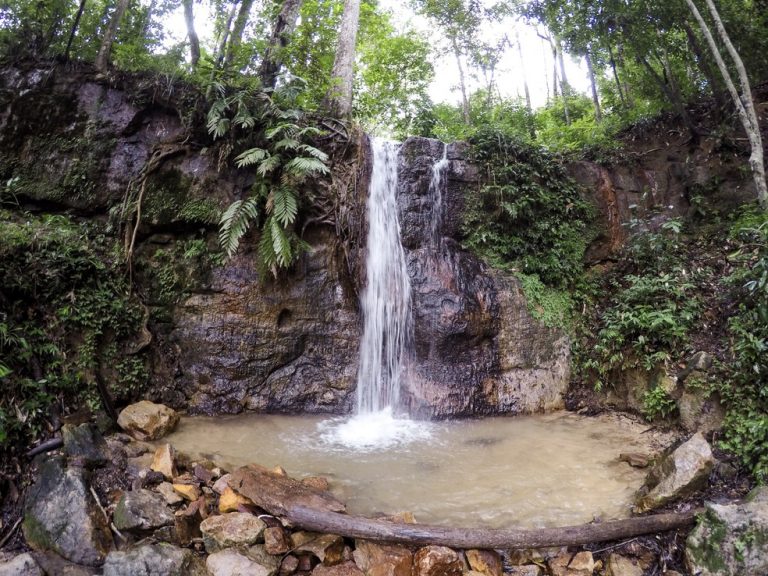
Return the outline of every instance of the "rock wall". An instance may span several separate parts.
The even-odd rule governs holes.
[[[49,67],[9,68],[0,72],[0,176],[12,182],[21,208],[45,212],[70,212],[85,220],[98,221],[116,238],[125,231],[116,222],[128,192],[146,175],[142,222],[138,231],[134,275],[137,291],[148,306],[153,380],[149,395],[177,407],[209,415],[245,411],[348,413],[353,403],[361,325],[358,297],[364,275],[360,273],[360,239],[350,239],[358,254],[344,252],[334,227],[308,224],[303,236],[311,246],[291,271],[275,279],[257,273],[254,237],[246,237],[237,257],[220,267],[187,262],[180,270],[160,264],[193,241],[215,244],[215,212],[246,193],[253,181],[253,174],[220,165],[217,150],[204,131],[204,109],[188,90],[146,78],[102,77],[89,70],[53,65]],[[491,270],[460,247],[460,217],[465,188],[477,179],[460,146],[449,147],[450,167],[437,253],[425,223],[433,216],[428,184],[433,163],[442,156],[443,144],[433,140],[411,139],[403,145],[400,163],[399,209],[414,297],[416,351],[409,370],[410,383],[403,396],[415,415],[439,416],[529,412],[560,407],[569,376],[568,339],[559,331],[545,328],[529,316],[518,282]],[[351,202],[365,204],[365,186],[359,186]],[[357,162],[359,147],[352,143],[346,159]],[[364,221],[351,226],[364,231]],[[168,276],[179,281],[169,286]]]

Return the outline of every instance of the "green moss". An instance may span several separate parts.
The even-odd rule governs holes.
[[[727,526],[714,512],[708,509],[704,514],[699,516],[699,525],[694,532],[697,541],[692,542],[693,536],[689,537],[687,547],[688,552],[697,565],[706,567],[712,573],[719,573],[727,568],[724,560],[722,546],[727,536]]]
[[[147,185],[143,206],[144,219],[152,225],[164,225],[179,223],[209,225],[218,223],[222,210],[216,202],[208,198],[195,198],[191,197],[192,180],[177,169],[169,169],[151,177]]]
[[[548,287],[542,283],[537,275],[528,275],[517,272],[516,277],[520,280],[521,286],[526,299],[528,310],[532,316],[548,327],[556,327],[563,328],[568,330],[572,328],[572,318],[574,306],[574,298],[569,292]]]

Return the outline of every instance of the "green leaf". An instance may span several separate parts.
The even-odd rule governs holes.
[[[274,252],[276,256],[276,261],[279,266],[284,267],[289,266],[292,261],[292,253],[291,244],[289,239],[285,232],[276,219],[271,219],[269,228]]]
[[[268,157],[259,164],[257,171],[260,176],[265,177],[270,173],[279,168],[282,162],[282,158],[279,154],[275,154]]]
[[[224,213],[220,221],[219,240],[220,245],[230,259],[236,252],[241,238],[246,233],[252,222],[258,218],[258,212],[257,200],[254,198],[249,198],[244,201],[240,200],[233,202]]]
[[[294,222],[298,211],[298,204],[294,189],[284,186],[280,186],[273,191],[273,206],[272,213],[274,217],[281,223],[283,227],[287,227]]]
[[[310,157],[296,157],[289,161],[284,167],[285,171],[292,175],[299,177],[305,177],[309,175],[318,173],[323,174],[327,174],[330,172],[327,166],[321,161],[316,158]]]
[[[256,164],[256,163],[261,161],[270,154],[267,150],[260,148],[251,148],[238,155],[235,159],[236,165],[240,167]]]

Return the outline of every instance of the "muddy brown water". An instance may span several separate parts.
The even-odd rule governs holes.
[[[616,415],[585,417],[567,413],[545,415],[490,418],[417,424],[417,428],[383,448],[369,445],[351,446],[339,439],[338,428],[345,425],[344,419],[312,416],[244,415],[220,417],[186,417],[167,439],[177,449],[195,458],[207,457],[228,470],[253,462],[270,467],[280,465],[292,476],[325,475],[330,481],[332,491],[347,503],[349,513],[365,515],[411,511],[419,522],[457,526],[514,527],[538,527],[571,525],[590,521],[594,518],[611,519],[629,516],[633,495],[643,482],[646,473],[618,460],[620,452],[651,452],[659,448],[659,438],[642,432],[646,427]]]

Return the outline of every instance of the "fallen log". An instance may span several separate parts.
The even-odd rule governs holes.
[[[698,510],[676,513],[668,513],[573,526],[525,530],[513,529],[457,528],[420,524],[404,524],[358,517],[300,506],[295,506],[287,510],[286,517],[294,525],[306,530],[334,534],[346,537],[415,545],[442,545],[460,549],[522,549],[577,545],[616,540],[683,528],[693,524]]]

